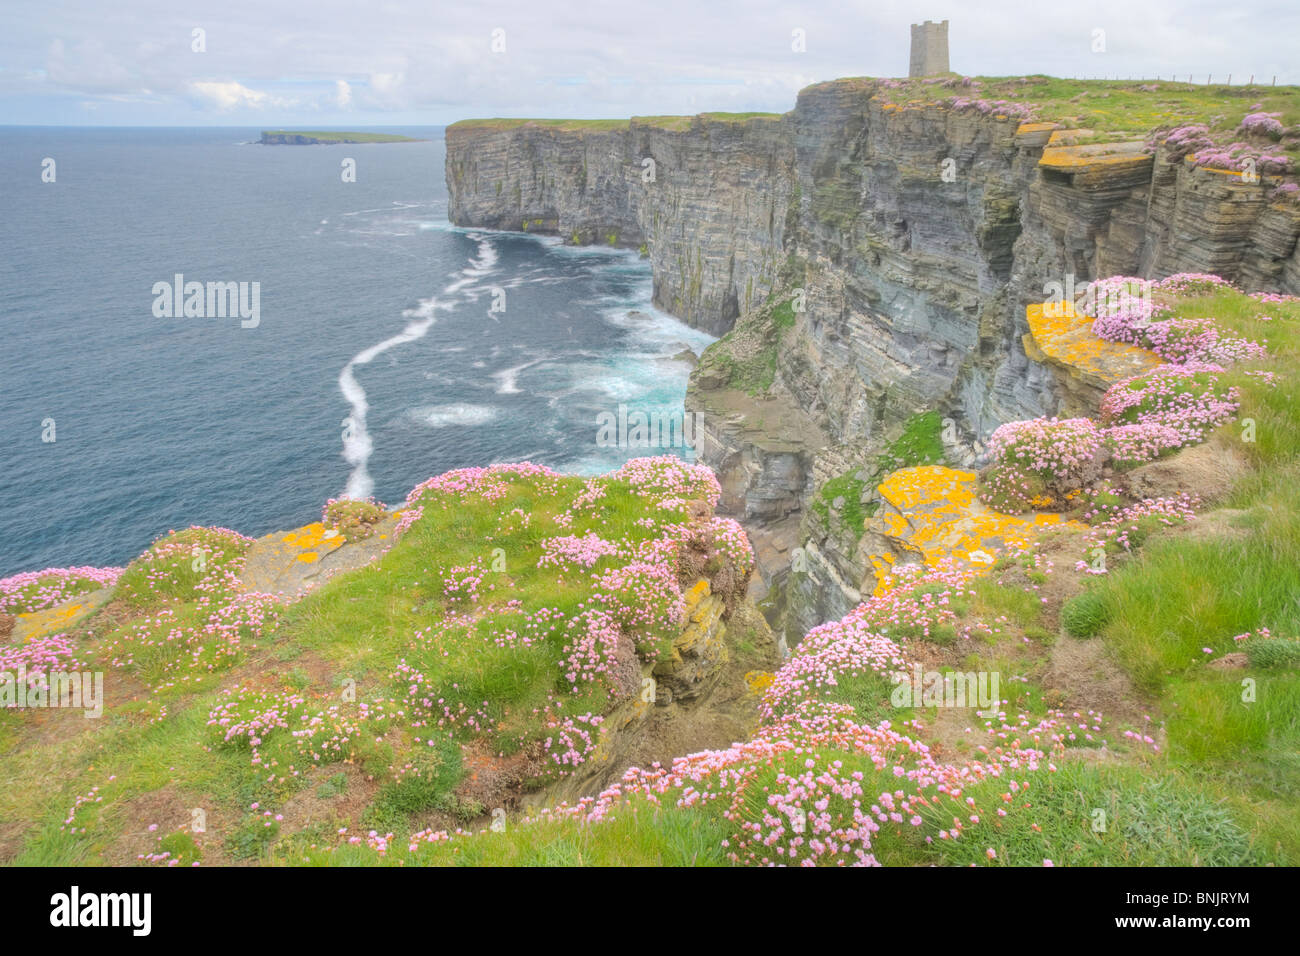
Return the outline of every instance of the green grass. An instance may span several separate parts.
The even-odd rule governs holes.
[[[647,505],[646,490],[606,478],[604,496],[592,507],[575,509],[564,528],[553,521],[588,486],[582,477],[512,476],[503,479],[499,496],[466,502],[444,492],[427,491],[421,500],[426,512],[376,563],[333,578],[285,610],[270,634],[211,671],[179,667],[192,651],[162,638],[179,625],[201,626],[207,617],[202,595],[227,600],[223,576],[249,544],[211,530],[188,530],[163,538],[127,568],[113,603],[79,635],[84,658],[92,667],[131,654],[131,664],[107,668],[105,716],[73,725],[48,741],[24,733],[25,713],[0,713],[0,755],[10,780],[42,780],[41,785],[8,787],[0,797],[0,818],[30,822],[17,862],[34,865],[121,862],[116,841],[161,820],[132,818],[132,803],[166,788],[177,788],[176,803],[203,808],[222,820],[207,843],[227,860],[266,861],[283,837],[262,814],[287,809],[299,795],[329,802],[352,789],[338,762],[346,760],[372,787],[359,820],[368,828],[405,835],[430,820],[465,822],[488,809],[456,795],[464,775],[461,746],[478,744],[482,753],[512,755],[548,735],[541,713],[560,718],[606,712],[611,700],[598,683],[572,690],[562,662],[571,636],[561,625],[534,635],[534,644],[493,640],[502,631],[522,628],[525,614],[546,608],[572,619],[591,595],[589,575],[538,565],[547,536],[591,532],[633,548],[659,537],[665,523],[684,520],[686,504]],[[285,712],[291,725],[335,705],[344,720],[358,720],[360,702],[402,708],[405,716],[379,729],[347,734],[347,747],[314,756],[286,726],[261,731],[256,765],[245,736],[226,741],[208,717],[216,705],[234,701],[236,720],[259,712],[258,701],[287,701],[291,693],[302,699]],[[418,702],[407,702],[407,679],[393,670],[400,658],[421,671],[434,698],[482,714],[476,728],[463,722],[441,730],[434,719],[414,724]],[[474,607],[445,587],[441,570],[474,564],[483,569],[482,597]],[[678,630],[639,624],[628,626],[643,653],[665,651]],[[180,838],[162,831],[142,852],[168,850],[189,860],[193,852]],[[555,769],[542,760],[540,774],[522,786],[537,789],[553,781]],[[70,807],[97,786],[99,799],[85,802],[66,825]],[[601,558],[591,572],[626,564],[622,558]],[[125,691],[123,681],[146,682],[150,692]],[[148,634],[155,642],[124,642],[124,636]],[[341,691],[345,685],[357,691],[351,702]],[[228,698],[220,689],[249,688]]]
[[[129,564],[119,579],[115,596],[133,608],[140,609],[156,606],[168,600],[181,600],[190,603],[194,600],[196,585],[219,574],[222,568],[246,552],[249,545],[229,535],[223,535],[206,528],[191,528],[161,537],[144,553]]]
[[[942,420],[937,412],[929,411],[911,416],[903,424],[902,432],[877,456],[874,467],[869,470],[857,469],[829,479],[819,488],[809,504],[810,511],[821,521],[823,528],[829,528],[831,511],[837,511],[844,524],[859,539],[864,532],[866,521],[878,508],[879,500],[862,501],[864,491],[875,488],[889,473],[899,469],[925,464],[945,462],[945,455],[941,438]]]
[[[497,749],[518,750],[521,734],[531,738],[543,733],[533,714],[566,689],[555,665],[569,636],[557,630],[532,647],[498,647],[485,643],[491,631],[508,626],[511,618],[489,620],[454,631],[478,639],[457,640],[453,634],[432,644],[413,645],[410,635],[441,623],[448,614],[463,609],[458,598],[443,593],[427,572],[431,561],[443,567],[488,565],[494,548],[500,548],[505,570],[485,574],[485,585],[497,591],[488,601],[520,600],[518,619],[547,606],[574,615],[589,593],[584,581],[563,582],[555,568],[540,568],[542,528],[583,487],[581,478],[563,478],[553,495],[522,479],[490,508],[454,508],[433,521],[419,521],[379,565],[328,584],[293,606],[279,634],[323,656],[341,673],[351,675],[360,683],[384,679],[384,668],[400,657],[426,675],[453,709],[461,705],[474,709],[487,700],[487,711],[500,729]],[[591,530],[605,538],[624,537],[633,541],[649,540],[658,532],[637,525],[645,506],[629,486],[612,483],[601,511],[588,513],[574,520],[570,533],[580,536]],[[579,715],[600,706],[594,696],[564,693],[556,711],[561,716]],[[499,529],[500,516],[517,509],[532,516],[528,526],[506,531]],[[592,568],[598,572],[612,563],[604,558]]]
[[[1035,106],[1033,121],[1058,122],[1068,129],[1090,129],[1094,133],[1079,142],[1098,142],[1143,138],[1152,130],[1204,123],[1217,140],[1230,141],[1244,114],[1257,111],[1278,112],[1285,127],[1300,123],[1300,86],[1270,86],[1271,77],[1257,77],[1261,82],[1249,87],[1244,82],[1248,77],[1234,77],[1234,86],[1205,85],[1205,73],[1193,78],[1199,82],[1188,84],[1184,73],[1173,83],[1168,76],[1154,80],[1079,80],[1039,75],[1020,77],[973,77],[980,85],[969,87],[928,83],[921,79],[901,80],[901,87],[876,91],[877,98],[897,104],[924,105],[956,96],[993,101],[1003,100]],[[1280,147],[1294,158],[1298,151],[1294,143]],[[1154,82],[1156,90],[1140,89]],[[1226,74],[1215,77],[1220,81],[1226,80]]]
[[[364,846],[345,846],[330,850],[312,849],[305,838],[281,841],[273,851],[270,862],[299,865],[367,866],[392,865],[526,867],[684,867],[729,865],[722,845],[729,831],[719,812],[682,810],[671,806],[654,807],[638,800],[599,824],[552,820],[525,823],[507,819],[504,830],[459,838],[451,843],[423,844],[414,855],[403,845],[396,846],[384,857]]]
[[[861,501],[862,493],[866,486],[866,482],[851,473],[826,480],[809,506],[819,516],[824,523],[828,523],[831,510],[836,510],[844,524],[854,532],[856,538],[862,535],[869,512],[874,511],[874,506],[864,506]]]
[[[1057,865],[1206,866],[1255,865],[1275,859],[1251,837],[1232,807],[1179,773],[1154,776],[1141,767],[1101,766],[1074,759],[1064,761],[1055,773],[1035,774],[1033,786],[1010,805],[999,800],[1007,780],[994,778],[965,787],[960,798],[973,794],[982,806],[1007,806],[1006,817],[989,814],[967,827],[959,840],[924,838],[950,826],[954,811],[968,813],[965,805],[942,800],[920,810],[925,826],[884,822],[872,838],[874,856],[885,865],[1003,865],[1042,866],[1045,858]],[[803,773],[809,760],[818,774],[833,764],[843,779],[861,773],[866,793],[893,789],[892,776],[855,751],[830,750],[778,754],[748,782],[735,823],[723,819],[718,801],[684,812],[667,799],[659,809],[636,798],[599,826],[557,821],[508,822],[504,831],[459,837],[448,843],[421,846],[415,854],[397,846],[384,857],[364,847],[344,847],[327,851],[305,849],[300,841],[282,841],[273,853],[279,861],[342,865],[591,865],[728,865],[722,841],[735,845],[740,821],[760,821],[767,809],[767,794],[789,786],[778,781],[779,774]],[[837,693],[848,701],[860,696],[856,686]],[[848,811],[847,802],[832,798],[832,812]],[[771,859],[781,859],[771,846]]]
[[[724,387],[736,389],[755,397],[765,396],[775,380],[777,365],[777,350],[785,333],[794,327],[796,319],[792,299],[783,299],[774,294],[755,310],[738,321],[736,327],[706,349],[699,360],[701,369],[715,372],[721,379]]]
[[[885,473],[904,468],[927,464],[942,464],[945,460],[944,446],[941,439],[942,429],[942,420],[938,412],[933,410],[911,416],[903,424],[903,430],[899,437],[888,445],[878,460],[878,469]]]
[[[1063,762],[1055,773],[1039,775],[1021,803],[1028,801],[1032,806],[1010,809],[1006,817],[986,816],[976,825],[968,826],[959,840],[936,840],[925,854],[932,862],[949,865],[1043,866],[1045,858],[1055,865],[1090,866],[1225,866],[1258,865],[1262,860],[1247,831],[1227,806],[1208,792],[1173,774],[1156,776],[1137,767],[1099,766],[1075,760]],[[1006,791],[1006,782],[995,780],[975,784],[966,791],[977,796]],[[922,811],[922,815],[941,824],[950,822],[951,810],[936,808]],[[991,847],[997,856],[991,860],[986,853]]]
[[[1067,600],[1061,611],[1061,620],[1066,633],[1076,638],[1087,639],[1098,635],[1106,624],[1110,611],[1105,600],[1099,593],[1092,591],[1085,591]]]
[[[1004,615],[1027,632],[1032,627],[1041,641],[1045,635],[1050,643],[1051,636],[1037,624],[1042,616],[1042,604],[1037,592],[1019,587],[1004,586],[994,575],[983,575],[972,580],[972,587],[978,597],[983,619],[988,620]]]
[[[793,328],[796,323],[794,307],[794,300],[790,299],[779,304],[772,311],[772,321],[778,329],[783,330]]]
[[[730,123],[743,123],[758,120],[779,120],[782,114],[765,112],[706,112],[696,115],[652,115],[627,118],[603,119],[489,118],[482,118],[461,120],[447,127],[448,131],[472,129],[511,129],[529,125],[534,125],[569,131],[606,130],[630,129],[634,125],[651,127],[676,131],[686,131],[696,120]]]
[[[498,498],[469,506],[431,492],[422,518],[374,565],[336,577],[291,607],[263,647],[245,649],[235,668],[145,693],[126,682],[171,680],[169,649],[143,650],[108,693],[111,705],[102,720],[77,723],[60,735],[30,734],[22,714],[0,714],[0,753],[10,785],[0,793],[0,820],[28,822],[15,863],[74,866],[122,860],[118,841],[157,821],[133,803],[168,787],[180,806],[205,807],[225,820],[207,855],[263,863],[359,865],[725,865],[740,824],[724,817],[722,802],[684,811],[668,793],[659,808],[635,799],[604,824],[508,819],[504,830],[406,850],[406,836],[426,826],[474,819],[485,810],[456,796],[467,769],[461,743],[509,755],[537,740],[539,707],[570,715],[599,707],[597,698],[568,694],[556,663],[563,635],[543,634],[532,648],[495,646],[490,633],[512,619],[454,618],[468,607],[444,586],[438,568],[504,562],[484,575],[486,607],[517,599],[525,612],[551,607],[572,616],[590,589],[537,564],[554,518],[584,486],[581,477],[510,480]],[[1300,859],[1300,673],[1295,668],[1300,621],[1300,463],[1297,307],[1264,306],[1222,292],[1178,306],[1188,314],[1211,314],[1253,338],[1267,333],[1280,377],[1275,388],[1239,369],[1232,374],[1256,440],[1240,444],[1254,467],[1230,494],[1231,517],[1198,534],[1152,534],[1135,555],[1066,604],[1061,616],[1067,632],[1100,635],[1165,727],[1159,751],[1131,750],[1113,737],[1110,753],[1122,766],[1072,748],[1054,771],[1032,774],[1032,788],[1004,818],[987,813],[958,840],[923,839],[950,825],[954,808],[941,802],[925,810],[925,826],[883,824],[873,843],[881,862],[908,865],[981,863],[1163,866],[1292,863]],[[221,683],[300,691],[309,710],[338,699],[343,680],[354,680],[361,700],[405,697],[405,681],[392,673],[399,657],[419,667],[451,705],[488,703],[482,730],[399,727],[379,740],[367,733],[349,752],[297,776],[282,771],[299,757],[288,732],[268,732],[262,752],[283,774],[274,781],[250,762],[247,746],[223,746],[208,723]],[[198,593],[248,546],[209,531],[184,531],[160,541],[125,571],[115,603],[80,636],[91,663],[133,625],[171,607],[179,621],[199,622]],[[831,750],[784,753],[756,773],[738,810],[741,821],[758,822],[779,773],[805,773],[805,761],[860,774],[870,795],[899,786],[864,754]],[[325,815],[369,786],[362,827],[399,835],[388,855],[339,842],[329,819],[289,834],[262,816],[309,798],[327,802]],[[598,507],[575,514],[567,533],[648,542],[645,500],[622,482],[612,482]],[[1041,645],[1051,643],[1034,593],[984,580],[949,605],[953,613],[1006,617]],[[860,722],[901,721],[918,715],[890,707],[883,677],[844,674],[820,702],[848,704]],[[941,418],[932,412],[912,417],[881,455],[881,469],[942,459]],[[964,668],[1033,677],[1039,661],[999,647],[948,651]],[[817,500],[845,499],[839,512],[858,529],[866,481],[851,473],[825,483]],[[1011,710],[1046,713],[1041,687],[1021,680],[1005,687]],[[190,863],[201,849],[182,835],[160,833],[156,845]],[[974,783],[967,789],[985,807],[998,805],[1005,778]],[[1205,663],[1237,649],[1246,651],[1249,667],[1222,671]],[[797,319],[788,302],[770,302],[773,330]],[[65,827],[73,802],[95,786],[102,800],[85,802]],[[1265,627],[1276,637],[1236,642],[1233,637]],[[732,653],[751,653],[755,638],[738,634]],[[415,634],[440,628],[440,641],[416,641]],[[955,643],[956,634],[935,630],[930,641]],[[1223,434],[1240,442],[1241,426],[1230,422]],[[1274,323],[1258,323],[1260,311],[1278,315]],[[672,635],[646,634],[647,647]]]
[[[867,671],[847,676],[839,675],[833,687],[828,688],[822,699],[830,702],[847,704],[853,708],[857,721],[865,726],[875,726],[886,720],[899,722],[912,717],[912,708],[895,708],[889,698],[895,686],[875,672]]]
[[[1300,815],[1300,675],[1281,664],[1292,655],[1287,641],[1300,634],[1300,431],[1294,425],[1300,418],[1300,306],[1259,303],[1229,290],[1178,302],[1174,317],[1210,316],[1230,330],[1251,339],[1268,338],[1270,361],[1235,366],[1222,380],[1242,393],[1239,417],[1220,428],[1218,441],[1245,454],[1252,466],[1222,504],[1235,510],[1208,533],[1149,537],[1138,555],[1096,582],[1084,598],[1107,619],[1099,630],[1140,693],[1152,699],[1166,716],[1171,764],[1239,806],[1259,809],[1264,843],[1293,861],[1300,857],[1300,832],[1293,819]],[[1207,667],[1206,662],[1244,648],[1250,664],[1246,669],[1222,671]],[[1235,637],[1269,627],[1275,639],[1236,642]],[[1247,373],[1258,368],[1278,373],[1275,387]],[[1273,322],[1259,322],[1260,313],[1274,316]]]
[[[1300,641],[1295,640],[1254,638],[1245,642],[1244,648],[1251,666],[1261,668],[1300,668]]]
[[[723,122],[745,122],[756,119],[765,119],[776,120],[781,118],[783,114],[771,112],[706,112],[699,115],[705,119]]]
[[[1039,75],[1019,77],[973,77],[975,84],[964,87],[956,74],[940,84],[917,77],[893,80],[894,88],[884,87],[874,78],[842,78],[822,85],[857,89],[883,104],[923,107],[959,97],[1016,103],[1034,108],[1031,121],[1059,123],[1068,130],[1084,130],[1073,139],[1080,144],[1142,139],[1157,130],[1196,124],[1206,125],[1215,141],[1225,143],[1237,140],[1236,129],[1247,112],[1278,112],[1284,127],[1300,124],[1300,86],[1270,86],[1271,77],[1258,77],[1255,85],[1246,85],[1247,76],[1235,76],[1233,86],[1220,85],[1227,75],[1216,76],[1217,83],[1207,85],[1204,73],[1189,83],[1184,73],[1176,78],[1120,80],[1072,79]],[[555,119],[491,118],[463,120],[448,127],[449,131],[464,129],[508,129],[530,124],[572,131],[628,129],[635,125],[685,132],[697,121],[739,123],[777,121],[783,114],[746,112],[734,113],[708,112],[693,116],[643,116],[626,119]],[[855,184],[844,182],[836,186],[823,186],[813,202],[814,217],[839,229],[849,228],[855,216]],[[1270,149],[1300,161],[1300,142],[1285,139]]]

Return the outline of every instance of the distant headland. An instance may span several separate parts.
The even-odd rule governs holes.
[[[263,130],[260,141],[261,145],[329,145],[344,144],[420,142],[420,139],[393,134],[365,132],[331,131],[305,131]]]

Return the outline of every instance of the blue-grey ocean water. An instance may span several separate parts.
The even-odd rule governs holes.
[[[710,338],[651,308],[649,266],[630,251],[565,247],[543,237],[453,228],[447,224],[442,129],[396,130],[427,142],[344,146],[259,146],[255,129],[114,129],[0,128],[0,435],[0,575],[50,566],[124,563],[166,530],[220,524],[254,536],[316,520],[324,500],[347,492],[395,503],[418,481],[451,468],[527,459],[569,472],[596,473],[646,451],[597,446],[598,417],[619,407],[679,413],[689,366],[670,357],[688,346],[699,352]],[[257,327],[233,317],[157,317],[155,283],[172,284],[178,272],[189,282],[259,283]],[[344,159],[356,160],[356,182],[342,181]]]

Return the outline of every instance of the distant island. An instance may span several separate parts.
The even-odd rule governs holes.
[[[322,145],[375,143],[419,142],[423,140],[399,135],[367,132],[262,130],[261,145]]]

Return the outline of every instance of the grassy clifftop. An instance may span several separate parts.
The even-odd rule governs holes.
[[[630,129],[633,125],[654,127],[676,130],[686,130],[695,120],[718,122],[744,122],[757,119],[779,119],[782,114],[755,112],[736,113],[708,112],[694,115],[670,116],[637,116],[630,119],[556,119],[534,118],[486,118],[461,120],[448,126],[448,130],[464,130],[483,129],[502,130],[522,127],[526,125],[568,131]]]
[[[979,474],[925,462],[940,452],[933,416],[917,416],[876,491],[878,509],[856,515],[879,568],[876,591],[842,619],[814,627],[780,666],[748,670],[734,697],[753,717],[731,745],[683,746],[674,761],[638,762],[615,780],[593,773],[657,698],[692,694],[709,656],[752,652],[738,625],[719,649],[716,622],[743,618],[739,597],[753,560],[743,531],[710,513],[719,487],[706,468],[647,458],[590,481],[523,464],[450,472],[416,487],[397,516],[366,503],[330,504],[321,523],[256,543],[223,528],[170,534],[125,569],[64,569],[0,581],[3,670],[99,670],[106,676],[101,719],[70,709],[10,708],[0,714],[0,754],[11,785],[0,798],[0,852],[17,863],[534,864],[1251,865],[1300,862],[1300,640],[1300,333],[1300,300],[1240,293],[1213,276],[1173,276],[1135,297],[1136,280],[1102,282],[1105,307],[1090,315],[1060,303],[1061,321],[1036,325],[1043,349],[1107,382],[1088,416],[1006,423],[991,436],[991,465]],[[290,566],[345,568],[275,595],[257,591],[270,549]],[[867,487],[844,487],[826,507],[841,511]],[[1137,349],[1151,358],[1135,371],[1127,364]]]
[[[11,786],[3,799],[0,856],[29,863],[121,863],[144,859],[227,862],[334,843],[342,832],[411,833],[459,826],[608,763],[618,733],[711,677],[708,668],[727,656],[721,623],[739,602],[751,565],[745,534],[733,522],[710,517],[719,490],[710,471],[671,459],[637,459],[609,476],[586,480],[527,465],[469,469],[438,476],[413,490],[396,520],[369,502],[330,503],[323,522],[254,542],[228,529],[198,528],[167,535],[124,569],[64,569],[10,578],[0,584],[6,634],[0,671],[102,672],[102,715],[88,720],[79,709],[47,709],[28,695],[27,705],[0,710],[0,749]],[[275,595],[250,589],[272,557],[289,568],[278,580],[365,547],[369,563]],[[197,832],[188,817],[199,807],[206,825]]]
[[[879,102],[889,111],[941,107],[1008,117],[1022,122],[1050,124],[1061,129],[1055,145],[1077,145],[1144,140],[1151,149],[1173,134],[1169,147],[1190,154],[1196,164],[1231,170],[1240,170],[1242,159],[1253,158],[1264,173],[1293,173],[1300,159],[1300,87],[1271,85],[1263,76],[1257,84],[1243,83],[1248,77],[1236,77],[1237,86],[1181,82],[1169,78],[1148,80],[1076,80],[1039,75],[1019,77],[965,77],[951,75],[921,78],[842,78],[809,88],[835,87],[855,89]],[[630,129],[634,124],[684,132],[695,122],[743,122],[781,119],[781,113],[711,113],[688,116],[646,116],[629,119],[470,119],[451,124],[448,131],[480,129],[504,130],[530,125],[568,131]]]
[[[1068,128],[1087,128],[1100,134],[1142,136],[1155,129],[1205,123],[1211,130],[1228,133],[1236,128],[1244,112],[1277,112],[1284,128],[1300,122],[1300,86],[1272,85],[1269,77],[1256,77],[1257,83],[1247,83],[1248,77],[1234,77],[1234,85],[1205,84],[1205,75],[1193,77],[1197,82],[1185,82],[1186,77],[1124,80],[1074,79],[1037,75],[1011,77],[963,76],[954,74],[938,77],[883,79],[863,77],[827,81],[817,87],[850,84],[899,106],[949,105],[974,106],[985,112],[996,112],[994,106],[1002,106],[1019,118],[1060,123]]]

